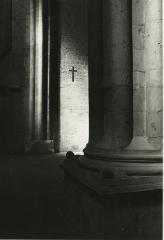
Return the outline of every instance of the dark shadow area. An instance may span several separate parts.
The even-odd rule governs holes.
[[[59,148],[60,136],[59,132],[60,130],[60,111],[59,113],[60,105],[60,49],[61,41],[60,36],[61,38],[60,29],[59,19],[60,9],[60,1],[56,0],[51,0],[50,3],[49,13],[50,15],[50,127],[51,139],[55,139],[55,152],[58,152]]]
[[[55,238],[68,238],[77,237],[78,232],[74,233],[75,229],[69,229],[64,215],[69,203],[64,194],[64,173],[60,166],[65,157],[62,155],[24,156],[8,155],[10,156],[0,156],[0,189],[1,193],[0,206],[0,238],[36,238],[40,239]]]

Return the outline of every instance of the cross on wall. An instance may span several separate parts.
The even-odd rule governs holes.
[[[73,66],[71,67],[73,68],[68,71],[72,72],[72,82],[74,82],[74,73],[78,71],[74,69],[76,68]]]

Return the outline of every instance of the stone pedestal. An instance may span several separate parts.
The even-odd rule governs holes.
[[[78,155],[70,159],[66,159],[64,167],[65,171],[65,192],[69,197],[73,199],[72,205],[69,206],[70,220],[70,228],[76,228],[79,232],[78,238],[109,239],[161,239],[162,229],[162,193],[161,189],[162,177],[149,176],[145,177],[132,176],[119,178],[113,176],[110,171],[106,171],[102,174],[92,167],[92,171],[82,167]],[[75,222],[70,216],[74,216]]]

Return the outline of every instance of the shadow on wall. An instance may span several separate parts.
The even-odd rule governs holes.
[[[23,131],[24,123],[23,119],[22,102],[23,97],[22,94],[22,90],[24,74],[23,58],[24,50],[23,41],[22,41],[25,36],[25,31],[23,27],[24,23],[24,19],[21,21],[16,18],[15,6],[12,6],[12,0],[2,0],[0,3],[0,27],[1,31],[0,36],[0,117],[0,152],[4,153],[15,152],[19,152],[23,151],[24,146],[24,140]],[[23,10],[19,8],[19,12],[20,16],[24,14]]]

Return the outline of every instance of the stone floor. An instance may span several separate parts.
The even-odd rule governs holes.
[[[64,190],[64,174],[61,166],[65,158],[65,154],[54,155],[50,155],[16,156],[0,156],[0,238],[10,238],[51,239],[82,239],[86,238],[83,229],[80,230],[81,213],[83,208],[70,198]],[[161,217],[159,217],[161,209],[161,207],[157,205],[155,209],[155,198],[152,198],[141,206],[141,211],[135,209],[134,214],[137,211],[143,215],[143,208],[146,213],[146,221],[149,223],[148,218],[150,218],[150,223],[144,229],[145,224],[141,222],[142,228],[149,232],[149,228],[154,229],[153,232],[160,232],[156,226],[160,226],[161,222]],[[80,196],[78,191],[75,191],[74,197],[78,200]],[[89,200],[84,197],[84,208]],[[151,207],[152,211],[145,210],[147,205]],[[139,225],[134,224],[134,230]],[[89,218],[86,216],[85,221],[87,222]],[[161,238],[150,238],[153,239],[162,239]],[[93,220],[92,218],[90,222],[92,224]],[[154,220],[156,224],[154,228]],[[159,197],[155,195],[157,199]]]
[[[63,161],[65,156],[62,154],[54,155],[33,156],[0,156],[0,238],[65,238],[63,239],[72,238],[78,238],[78,233],[74,228],[70,229],[68,226],[67,221],[64,215],[64,209],[68,209],[68,199],[65,199],[64,192],[64,176],[63,171],[60,165]]]

